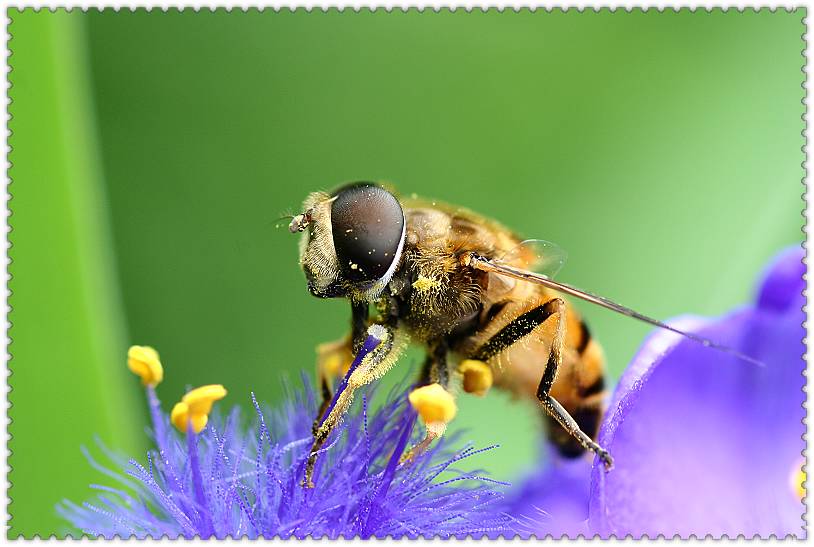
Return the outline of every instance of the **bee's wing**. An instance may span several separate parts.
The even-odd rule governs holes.
[[[512,266],[499,261],[491,260],[473,253],[468,256],[467,262],[469,266],[476,269],[542,285],[553,290],[584,300],[621,314],[669,331],[679,334],[705,346],[726,352],[748,362],[761,366],[766,366],[762,362],[742,353],[737,350],[692,333],[683,331],[610,300],[564,283],[552,279],[548,275],[537,273]]]
[[[526,239],[499,258],[494,259],[495,263],[509,266],[522,264],[526,268],[533,272],[542,274],[549,278],[555,277],[565,264],[567,257],[566,251],[554,243],[540,239]]]

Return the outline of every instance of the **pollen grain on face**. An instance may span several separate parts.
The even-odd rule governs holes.
[[[428,277],[421,275],[419,275],[415,282],[412,283],[413,288],[419,291],[428,291],[439,286],[439,282],[436,281]]]
[[[128,368],[135,374],[141,378],[143,385],[154,387],[160,383],[163,379],[163,368],[160,361],[159,355],[153,347],[133,345],[128,349]]]

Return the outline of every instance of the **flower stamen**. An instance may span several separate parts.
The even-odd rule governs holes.
[[[447,424],[456,416],[457,408],[454,396],[438,383],[428,385],[417,388],[410,392],[408,398],[410,403],[425,424],[426,430],[425,438],[421,442],[414,446],[401,457],[400,462],[402,463],[413,460],[428,449],[432,441],[440,437],[445,433]]]
[[[174,426],[183,433],[187,430],[188,423],[195,433],[200,433],[208,422],[208,415],[211,411],[214,402],[225,397],[227,392],[221,384],[203,386],[192,390],[182,397],[182,400],[173,407],[170,418]]]
[[[453,396],[437,382],[429,385],[420,387],[410,392],[409,397],[410,403],[422,419],[425,424],[440,422],[445,424],[451,421],[455,416],[457,412],[457,407]]]
[[[154,387],[163,380],[163,370],[158,353],[154,348],[147,346],[142,346],[134,345],[129,348],[128,353],[128,368],[135,374],[141,378],[143,385]]]

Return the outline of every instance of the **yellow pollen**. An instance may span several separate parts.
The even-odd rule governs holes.
[[[162,381],[163,377],[163,368],[156,350],[148,346],[140,346],[134,345],[129,348],[128,353],[128,368],[135,374],[141,378],[143,385],[154,387]]]
[[[420,274],[416,281],[412,284],[413,288],[419,291],[426,291],[438,286],[438,282],[431,279]]]
[[[199,433],[205,426],[208,420],[208,415],[211,411],[214,402],[225,397],[227,392],[222,385],[207,385],[194,389],[183,396],[181,402],[177,403],[173,408],[170,417],[173,424],[180,432],[186,432],[188,422],[191,423],[194,432]]]
[[[459,372],[463,375],[463,388],[465,392],[481,396],[485,395],[491,387],[493,383],[493,374],[490,366],[484,362],[478,360],[468,359],[461,362],[458,368]]]
[[[457,412],[457,407],[453,396],[438,383],[434,383],[414,390],[409,394],[409,401],[413,407],[421,417],[425,424],[437,422],[448,423],[454,418]]]
[[[792,477],[792,487],[794,492],[797,497],[801,500],[805,497],[806,491],[805,489],[806,473],[803,469],[803,463],[801,463],[799,469],[794,470]]]

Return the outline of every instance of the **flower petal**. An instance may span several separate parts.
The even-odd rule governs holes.
[[[597,465],[593,471],[590,508],[590,526],[602,535],[697,536],[803,535],[803,505],[788,480],[799,466],[803,442],[804,361],[802,300],[797,275],[788,262],[799,261],[799,254],[785,253],[770,271],[760,292],[758,308],[741,310],[697,330],[702,321],[686,317],[680,323],[704,336],[733,347],[766,363],[763,368],[661,331],[650,337],[621,379],[598,441],[615,456],[616,468],[607,474]]]
[[[573,460],[564,459],[556,454],[554,450],[546,447],[547,455],[541,456],[547,462],[533,474],[520,482],[521,486],[511,491],[506,503],[507,513],[517,520],[516,527],[522,537],[533,535],[540,539],[549,535],[555,538],[567,537],[574,538],[580,534],[589,535],[586,523],[588,516],[588,498],[590,487],[590,462],[587,457]]]
[[[757,304],[760,309],[782,312],[791,307],[801,307],[801,294],[807,285],[803,276],[806,272],[806,266],[803,262],[804,250],[801,246],[793,246],[780,253],[767,268],[765,276],[757,298]]]

